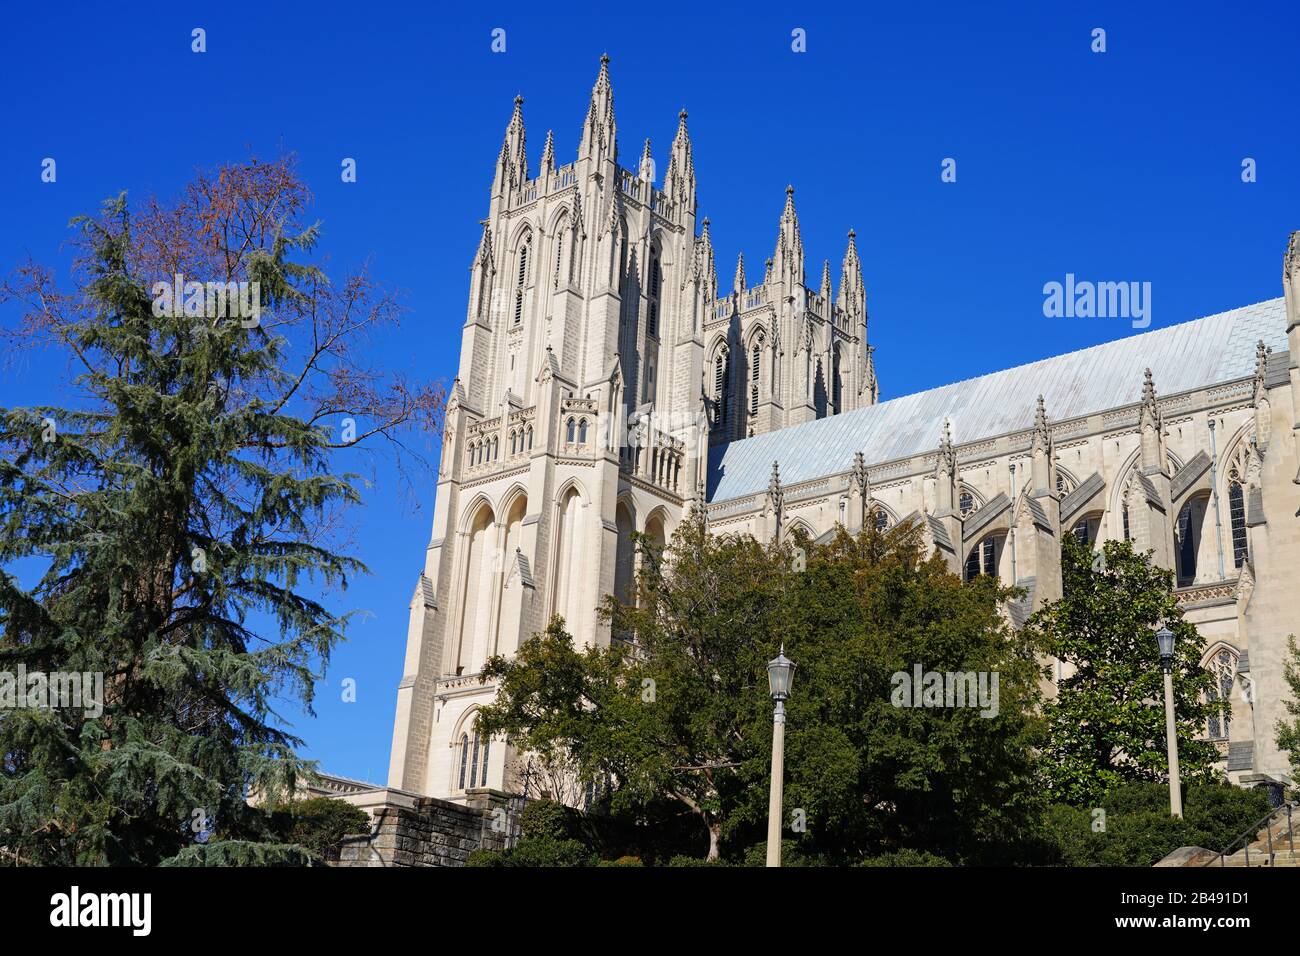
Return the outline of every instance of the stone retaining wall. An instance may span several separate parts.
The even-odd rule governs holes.
[[[428,797],[418,798],[411,807],[387,804],[376,811],[371,833],[350,835],[344,839],[338,861],[331,865],[343,867],[418,866],[464,866],[471,852],[477,849],[504,849],[513,843],[517,828],[516,798],[499,791],[483,788],[468,791],[466,805]]]

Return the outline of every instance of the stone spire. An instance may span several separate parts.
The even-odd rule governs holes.
[[[864,502],[869,501],[872,496],[869,474],[865,464],[864,454],[860,451],[854,453],[853,465],[851,475],[852,485]]]
[[[614,190],[609,203],[605,226],[605,232],[613,236],[617,236],[621,227],[621,221],[622,205],[619,192]]]
[[[551,173],[556,169],[556,165],[552,130],[548,130],[547,132],[541,159],[540,174],[545,175]]]
[[[874,346],[867,345],[865,349],[866,354],[864,375],[859,389],[860,405],[875,405],[879,400],[879,392],[878,381],[874,365]]]
[[[1291,233],[1283,263],[1283,279],[1288,345],[1291,358],[1289,371],[1293,427],[1300,428],[1300,231]],[[1300,454],[1297,454],[1298,466],[1293,482],[1300,485]],[[1297,434],[1297,447],[1300,447],[1300,430]]]
[[[618,289],[620,278],[619,271],[622,265],[619,256],[622,226],[622,206],[619,189],[612,189],[603,225],[598,227],[597,237],[602,251],[597,254],[601,257],[601,269],[607,288]]]
[[[522,112],[522,106],[524,102],[522,95],[517,95],[514,100],[514,110],[505,135],[505,142],[510,151],[511,162],[520,186],[528,180],[528,170],[525,141],[525,127]]]
[[[700,236],[696,241],[694,268],[699,275],[705,291],[706,301],[712,301],[716,298],[717,280],[714,250],[712,245],[710,229],[710,220],[706,216],[702,222],[702,231]]]
[[[483,230],[471,269],[470,320],[487,323],[490,310],[490,298],[493,276],[496,272],[493,251],[493,239],[489,224],[486,219],[483,223]]]
[[[865,529],[870,523],[872,491],[863,453],[859,451],[854,453],[852,466],[849,478],[849,493],[847,513],[847,529],[852,533],[857,533]]]
[[[612,89],[608,68],[610,57],[602,54],[600,70],[592,92],[579,150],[579,159],[587,158],[617,162],[616,129]]]
[[[586,237],[585,224],[580,191],[575,191],[574,194],[571,220],[571,224],[574,236],[584,238]]]
[[[1254,431],[1253,439],[1261,455],[1267,451],[1270,439],[1271,425],[1271,406],[1266,387],[1268,361],[1271,349],[1266,346],[1263,340],[1259,340],[1257,344],[1252,396]]]
[[[1147,367],[1145,374],[1139,424],[1139,430],[1141,438],[1141,463],[1143,471],[1149,474],[1155,472],[1164,472],[1167,460],[1164,448],[1163,421],[1158,404],[1151,370]]]
[[[848,245],[843,259],[837,305],[865,332],[866,317],[865,298],[865,290],[859,254],[856,245],[856,232],[851,228],[848,233]]]
[[[1291,354],[1295,356],[1300,353],[1300,316],[1300,230],[1290,235],[1288,246],[1284,255],[1283,272],[1284,293],[1287,319],[1287,330],[1290,343]]]
[[[1044,398],[1040,393],[1037,400],[1034,425],[1031,442],[1031,491],[1035,494],[1045,493],[1052,494],[1056,488],[1052,475],[1054,452],[1054,447],[1046,413]]]
[[[833,299],[830,266],[829,260],[824,260],[819,295],[830,309]]]
[[[1253,401],[1257,404],[1265,398],[1268,359],[1272,351],[1261,338],[1257,343],[1253,390]]]
[[[783,535],[784,494],[781,485],[778,464],[774,460],[768,486],[764,499],[762,513],[757,532],[759,539],[777,543],[781,542]]]
[[[664,181],[664,190],[670,202],[682,205],[685,212],[692,215],[695,211],[696,199],[696,182],[691,144],[686,125],[687,113],[684,108],[679,114],[679,125],[672,145],[668,169]]]
[[[936,504],[936,513],[941,516],[955,512],[957,462],[955,449],[952,439],[950,421],[945,418],[939,446],[935,470],[937,499]]]
[[[737,264],[733,281],[733,291],[738,294],[743,293],[746,288],[746,281],[743,252],[738,255]]]
[[[804,254],[797,215],[793,199],[794,187],[790,184],[786,189],[786,201],[781,218],[776,246],[773,258],[777,274],[782,277],[790,276],[792,283],[802,284],[804,273]]]
[[[475,257],[475,266],[486,266],[490,269],[495,269],[492,248],[492,236],[489,223],[485,220],[483,224],[483,230]]]
[[[773,512],[779,520],[784,504],[784,495],[781,484],[778,462],[774,460],[767,490],[767,500]]]
[[[648,183],[653,183],[655,179],[655,171],[651,148],[651,140],[647,137],[644,142],[644,146],[642,156],[638,168],[638,177]]]

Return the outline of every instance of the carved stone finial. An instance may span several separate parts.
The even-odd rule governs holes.
[[[864,502],[869,499],[871,495],[869,474],[865,465],[864,454],[860,451],[855,453],[852,470],[852,482]]]
[[[1050,446],[1051,438],[1046,414],[1044,397],[1040,394],[1037,400],[1033,440],[1035,449],[1040,447],[1045,450]]]
[[[950,421],[945,417],[940,441],[937,464],[940,471],[948,475],[956,475],[956,452],[953,444]]]

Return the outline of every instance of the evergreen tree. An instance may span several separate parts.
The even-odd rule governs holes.
[[[50,269],[29,262],[6,284],[6,298],[24,308],[22,320],[6,331],[11,345],[56,345],[66,350],[75,371],[67,406],[0,409],[0,672],[80,672],[103,675],[102,706],[0,710],[0,842],[21,860],[39,864],[302,863],[303,848],[279,841],[245,800],[251,790],[268,799],[287,796],[310,767],[294,754],[298,742],[272,708],[277,700],[297,701],[310,713],[314,687],[350,618],[323,604],[322,589],[341,588],[364,567],[338,548],[337,520],[361,498],[356,477],[332,471],[334,452],[374,436],[397,440],[402,427],[437,424],[441,395],[378,376],[359,360],[358,338],[397,317],[397,305],[363,271],[334,286],[320,269],[304,261],[320,232],[301,220],[309,195],[288,158],[267,164],[254,161],[198,176],[172,205],[150,201],[134,212],[123,195],[106,203],[101,216],[76,218],[78,256],[72,292],[61,292]],[[38,570],[30,587],[15,575],[19,563]]]
[[[1057,695],[1044,706],[1049,729],[1043,771],[1054,799],[1079,806],[1092,806],[1122,782],[1168,780],[1163,680],[1155,632],[1163,625],[1175,633],[1174,698],[1181,778],[1185,783],[1208,782],[1216,778],[1217,749],[1206,738],[1207,721],[1215,713],[1227,720],[1230,702],[1210,699],[1214,679],[1200,664],[1205,644],[1195,627],[1184,619],[1173,592],[1173,572],[1150,564],[1149,555],[1136,554],[1130,542],[1107,541],[1098,555],[1066,536],[1062,553],[1063,597],[1036,613],[1030,623],[1045,653],[1064,662],[1066,675],[1059,681]]]

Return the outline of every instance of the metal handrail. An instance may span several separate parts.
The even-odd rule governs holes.
[[[1296,804],[1287,802],[1272,810],[1236,838],[1213,858],[1201,866],[1208,867],[1218,860],[1220,866],[1226,866],[1226,856],[1231,854],[1244,839],[1244,843],[1246,867],[1250,865],[1250,845],[1257,837],[1262,825],[1267,835],[1268,846],[1269,866],[1275,865],[1275,853],[1271,823],[1272,819],[1281,813],[1286,813],[1288,840],[1292,854],[1295,855],[1295,848],[1292,812]]]

